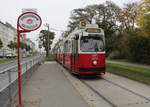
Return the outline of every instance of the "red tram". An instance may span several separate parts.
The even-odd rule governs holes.
[[[61,41],[54,50],[55,56],[57,61],[72,72],[72,73],[77,74],[105,74],[105,38],[103,29],[99,28],[97,24],[88,24],[84,26],[82,26],[74,31],[68,35],[68,37]]]

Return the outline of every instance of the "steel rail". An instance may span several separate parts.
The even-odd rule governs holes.
[[[150,98],[148,98],[140,94],[129,89],[125,87],[114,82],[104,78],[101,79],[103,79],[107,82],[111,84],[113,84],[113,85],[118,87],[131,93],[144,99],[148,101],[150,101]]]
[[[112,102],[106,98],[106,97],[101,94],[95,89],[87,83],[84,81],[80,79],[79,80],[90,89],[101,98],[113,107],[117,107],[118,106],[112,103],[114,102]]]

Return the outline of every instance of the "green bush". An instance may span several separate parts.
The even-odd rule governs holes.
[[[143,63],[150,64],[150,37],[146,37],[139,35],[135,33],[132,33],[129,37],[129,41],[128,46],[130,54],[130,58],[134,61]]]
[[[121,36],[121,34],[117,36],[115,35],[111,37],[107,38],[106,39],[106,53],[108,57],[112,59],[121,58],[127,58],[129,52],[127,44],[128,44],[128,35],[122,34]],[[113,56],[115,57],[110,57]]]
[[[110,36],[112,37],[107,37],[106,40],[106,53],[108,57],[109,55],[109,54],[115,51],[119,50],[120,46],[119,43],[120,45],[119,38],[116,36]]]
[[[106,50],[108,58],[114,59],[115,58],[123,58],[131,60],[137,62],[146,64],[150,64],[150,36],[147,37],[142,35],[143,34],[139,34],[136,30],[134,31],[127,31],[127,32],[122,34],[122,35],[117,36],[113,36],[106,39]]]
[[[51,54],[49,54],[48,57],[45,57],[45,61],[55,61],[55,59],[53,55]]]

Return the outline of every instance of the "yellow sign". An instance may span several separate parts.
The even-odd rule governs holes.
[[[84,22],[80,22],[80,26],[85,27],[86,25],[86,23]]]
[[[100,33],[102,31],[99,29],[89,28],[85,30],[87,31],[85,32],[92,33]]]

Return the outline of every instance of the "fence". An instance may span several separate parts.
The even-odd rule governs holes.
[[[17,91],[17,76],[18,78],[17,71],[17,65],[13,66],[10,66],[12,67],[6,69],[2,71],[0,71],[0,107],[11,107],[11,104],[13,100],[13,97],[15,97],[17,93],[18,89]],[[31,76],[34,71],[38,68],[39,64],[43,61],[44,57],[42,56],[37,56],[23,63],[21,63],[21,79],[22,85],[25,84],[25,83]]]

